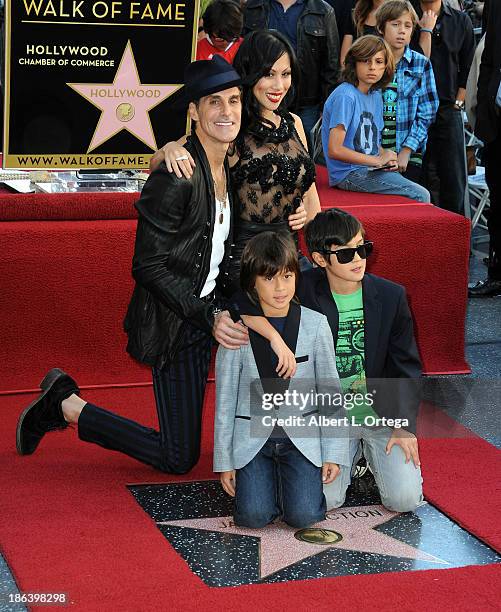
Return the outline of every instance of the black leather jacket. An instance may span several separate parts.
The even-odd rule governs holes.
[[[305,7],[298,20],[297,29],[297,53],[300,69],[301,79],[295,107],[299,109],[318,104],[323,105],[329,95],[338,83],[340,45],[335,14],[331,6],[322,0],[305,0]],[[244,34],[255,30],[268,28],[271,0],[248,0],[244,9]]]
[[[124,328],[128,335],[127,351],[138,361],[161,368],[174,358],[182,342],[182,329],[184,320],[211,333],[214,321],[214,306],[198,297],[208,275],[212,248],[212,234],[215,221],[214,188],[210,169],[204,149],[195,135],[189,137],[186,146],[196,163],[192,179],[178,179],[174,173],[168,173],[164,163],[150,175],[135,206],[139,213],[132,272],[136,283],[124,322]],[[229,238],[226,243],[225,259],[228,255],[232,232],[231,223]],[[217,278],[219,287],[224,293],[225,285],[221,280],[224,273]],[[227,181],[229,185],[228,168],[226,164]]]

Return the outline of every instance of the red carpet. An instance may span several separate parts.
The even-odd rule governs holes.
[[[15,455],[14,432],[19,409],[30,401],[28,395],[0,396],[0,441],[2,508],[0,539],[2,550],[24,591],[68,592],[76,608],[87,611],[231,609],[248,610],[270,606],[270,596],[277,610],[293,607],[302,610],[365,610],[369,607],[379,610],[449,609],[452,600],[455,610],[497,609],[500,567],[493,566],[347,577],[286,584],[210,589],[194,576],[127,491],[125,484],[174,480],[122,456],[79,442],[73,432],[51,434],[34,457],[22,458]],[[135,225],[132,194],[66,195],[58,196],[6,196],[0,198],[0,255],[2,339],[0,346],[0,391],[34,389],[47,368],[57,364],[69,370],[83,386],[150,382],[150,373],[127,357],[121,323],[131,291],[130,265]],[[464,358],[464,324],[468,255],[469,225],[464,219],[425,205],[411,204],[404,200],[380,198],[323,189],[318,179],[323,205],[342,205],[359,215],[377,246],[370,270],[406,285],[416,322],[417,338],[427,372],[459,372],[469,370]],[[422,445],[427,497],[490,545],[501,546],[496,516],[501,496],[494,484],[500,482],[499,452],[477,438],[466,440],[427,440]],[[151,387],[86,392],[85,398],[156,426]],[[212,434],[210,426],[205,429],[203,457],[190,479],[212,478],[211,463]],[[209,409],[205,421],[212,423]]]
[[[69,194],[0,195],[0,256],[2,341],[0,345],[0,393],[35,389],[44,370],[53,365],[62,365],[85,385],[106,385],[150,382],[149,372],[128,358],[124,350],[126,340],[122,330],[122,322],[132,289],[130,270],[136,221],[133,203],[137,194]],[[369,265],[369,270],[405,285],[416,325],[416,335],[425,373],[462,373],[470,371],[464,356],[464,330],[469,243],[469,221],[427,205],[416,204],[404,199],[344,192],[326,187],[319,169],[318,185],[323,206],[341,205],[360,217],[366,226],[368,237],[375,240],[376,248]]]
[[[73,431],[58,432],[46,437],[33,457],[19,457],[15,455],[14,432],[18,412],[31,398],[20,396],[0,398],[2,421],[0,440],[2,507],[0,538],[2,550],[16,577],[21,591],[68,592],[74,609],[87,611],[148,610],[253,610],[269,607],[272,600],[274,609],[321,610],[434,610],[499,610],[499,588],[501,569],[499,565],[476,566],[457,569],[393,573],[230,588],[209,588],[200,581],[171,547],[125,488],[125,484],[165,482],[177,479],[156,472],[128,458],[79,441]],[[461,524],[493,546],[501,548],[499,520],[501,468],[498,450],[477,438],[471,436],[468,440],[426,441],[421,445],[426,497]],[[152,390],[145,389],[86,392],[86,399],[117,410],[127,416],[155,425]],[[189,479],[213,478],[210,466],[211,429],[208,425],[204,433],[203,458]],[[212,411],[206,410],[205,423],[211,424]],[[211,390],[207,399],[211,403]]]

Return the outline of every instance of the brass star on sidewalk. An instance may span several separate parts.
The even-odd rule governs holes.
[[[87,152],[91,151],[122,130],[126,130],[153,150],[157,149],[156,143],[148,111],[173,94],[182,85],[147,85],[141,83],[131,45],[128,41],[113,82],[109,84],[97,83],[86,84],[82,83],[66,83],[96,107],[101,110],[101,115]]]

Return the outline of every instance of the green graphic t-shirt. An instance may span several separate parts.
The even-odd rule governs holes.
[[[351,294],[340,294],[332,293],[339,313],[339,327],[336,345],[336,363],[343,393],[367,393],[365,367],[364,338],[364,318],[362,288]],[[354,416],[354,423],[362,424],[366,416],[378,417],[370,405],[364,403],[346,411],[350,419]]]
[[[383,110],[384,128],[382,134],[381,147],[396,151],[396,124],[398,93],[398,87],[396,73],[392,81],[383,92]],[[422,166],[422,155],[413,151],[408,162],[418,166]]]

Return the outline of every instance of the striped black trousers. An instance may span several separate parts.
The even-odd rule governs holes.
[[[202,410],[211,356],[212,336],[186,322],[182,348],[173,362],[162,370],[153,367],[153,382],[159,425],[159,432],[89,403],[84,406],[78,422],[78,433],[81,440],[98,444],[105,448],[121,452],[164,472],[178,474],[184,474],[193,468],[198,461],[200,454]]]

